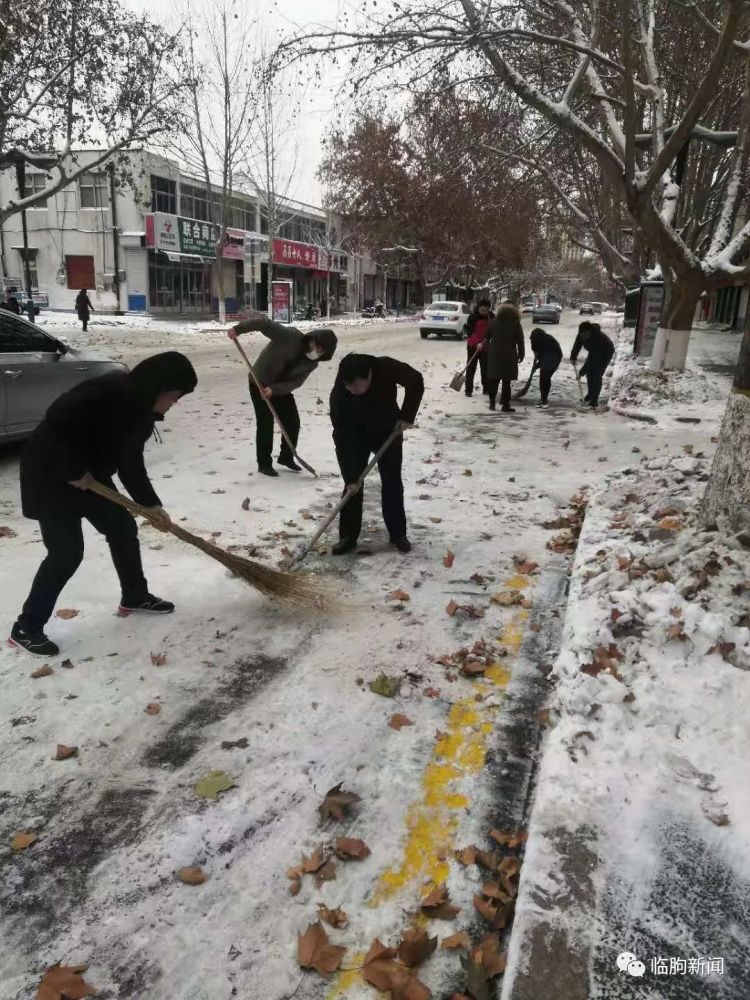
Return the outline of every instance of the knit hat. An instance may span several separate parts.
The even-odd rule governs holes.
[[[337,338],[333,330],[326,328],[321,328],[310,332],[308,336],[314,339],[317,344],[324,350],[320,357],[320,361],[330,361],[334,354],[337,346]]]
[[[183,395],[190,393],[195,389],[198,380],[194,369],[188,358],[180,352],[170,351],[151,356],[138,364],[131,372],[129,378],[135,394],[142,402],[150,406],[161,392],[178,391]]]

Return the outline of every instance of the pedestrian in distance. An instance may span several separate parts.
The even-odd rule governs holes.
[[[597,408],[602,385],[603,376],[615,352],[614,344],[597,323],[585,321],[579,325],[579,330],[569,358],[574,365],[582,348],[587,351],[587,359],[577,376],[579,378],[586,375],[588,391],[583,402],[593,409]]]
[[[296,449],[300,431],[301,422],[293,391],[301,386],[321,361],[330,361],[336,351],[337,337],[331,329],[323,328],[304,333],[293,327],[282,325],[271,320],[264,314],[258,312],[252,317],[237,324],[228,331],[228,336],[233,340],[243,333],[259,331],[270,341],[254,363],[254,371],[263,388],[259,390],[251,375],[248,376],[250,392],[256,418],[256,453],[258,469],[261,474],[271,477],[279,476],[272,463],[274,420],[266,401],[271,400],[282,425]],[[283,435],[277,463],[295,473],[302,471]]]
[[[21,494],[23,515],[38,522],[47,553],[39,568],[20,615],[12,629],[9,643],[39,656],[55,656],[60,650],[44,631],[59,596],[84,557],[82,522],[85,518],[107,540],[121,587],[120,614],[141,613],[166,614],[174,611],[174,605],[151,594],[143,572],[136,520],[127,511],[88,489],[91,478],[113,489],[115,473],[136,504],[149,508],[158,527],[171,521],[150,481],[144,463],[144,445],[171,407],[184,395],[192,392],[197,384],[197,376],[188,358],[177,352],[166,352],[141,361],[131,372],[113,372],[82,382],[59,397],[51,406],[29,440],[21,458]]]
[[[386,441],[396,427],[403,431],[413,427],[424,392],[424,381],[421,373],[409,365],[389,357],[378,357],[361,354],[349,354],[341,361],[330,399],[330,411],[336,455],[345,485],[343,495],[353,491],[370,458]],[[411,544],[408,538],[402,478],[403,439],[399,434],[377,463],[381,480],[382,515],[392,544],[402,553],[411,552]],[[343,555],[356,549],[362,525],[363,489],[355,491],[341,512],[339,522],[339,541],[332,549],[333,555]],[[398,404],[398,387],[405,389],[402,405]]]
[[[539,369],[540,407],[544,408],[548,407],[548,399],[552,381],[552,376],[561,363],[563,355],[562,349],[558,341],[553,336],[542,329],[538,327],[533,329],[530,335],[530,344],[534,357],[534,365]]]
[[[490,323],[487,335],[488,342],[487,383],[490,410],[495,410],[497,393],[500,386],[502,412],[515,412],[510,405],[511,393],[511,383],[518,378],[518,366],[525,358],[525,344],[520,315],[517,308],[512,303],[502,303]]]
[[[79,320],[82,322],[83,332],[86,332],[91,312],[95,311],[89,299],[87,289],[84,288],[79,291],[75,301],[75,307]]]
[[[8,290],[6,300],[2,303],[2,308],[16,315],[21,315],[21,307],[18,299],[16,295],[16,290],[12,288]]]
[[[490,323],[495,314],[491,311],[489,299],[481,299],[470,315],[466,323],[467,339],[467,362],[465,388],[466,397],[472,397],[477,364],[479,366],[483,393],[488,394],[487,379],[487,337]]]

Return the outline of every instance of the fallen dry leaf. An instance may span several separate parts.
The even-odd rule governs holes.
[[[667,638],[670,639],[677,638],[684,641],[688,638],[684,630],[685,621],[681,620],[667,628]]]
[[[424,915],[432,919],[452,920],[460,912],[460,908],[451,904],[449,893],[445,885],[441,885],[436,888],[423,899],[420,905],[421,910]]]
[[[507,903],[501,900],[487,899],[481,895],[475,895],[473,900],[475,909],[492,927],[499,929],[503,929],[509,925],[514,906],[512,902]]]
[[[470,469],[466,469],[462,472],[464,476],[469,477],[473,476],[473,471]]]
[[[61,744],[57,744],[56,753],[53,759],[59,761],[68,759],[77,756],[78,752],[78,746],[68,746]]]
[[[319,919],[335,929],[344,929],[348,924],[348,915],[340,908],[331,909],[324,904],[320,903],[317,906],[317,912]]]
[[[477,848],[473,846],[471,846],[457,850],[453,853],[456,859],[460,864],[467,866],[475,864],[477,855]]]
[[[345,947],[331,944],[322,925],[320,921],[310,924],[304,934],[298,934],[298,962],[301,968],[313,969],[324,976],[329,976],[338,969],[346,951]]]
[[[184,867],[178,870],[178,878],[184,883],[192,886],[196,886],[204,883],[207,877],[201,868],[196,866]]]
[[[244,749],[248,747],[248,739],[245,737],[235,740],[222,741],[220,745],[221,749],[228,750],[239,748]]]
[[[89,967],[85,964],[70,966],[64,966],[56,964],[47,969],[43,976],[37,991],[36,1000],[82,1000],[86,997],[95,995],[97,990],[86,983],[81,974]]]
[[[505,591],[501,591],[493,595],[490,599],[493,603],[503,606],[509,606],[521,604],[524,598],[522,592],[515,590],[507,590]]]
[[[32,831],[26,832],[20,831],[15,834],[11,841],[11,849],[16,852],[24,850],[30,846],[38,839],[38,835]]]
[[[440,697],[440,691],[432,687],[429,686],[424,689],[423,694],[427,697],[432,698],[436,698]]]
[[[513,559],[517,572],[522,575],[529,575],[535,572],[538,567],[538,563],[518,556],[512,558]]]
[[[248,511],[250,507],[250,499],[251,498],[247,497],[242,501],[241,508],[244,511]]]
[[[736,649],[736,644],[733,642],[721,642],[708,649],[708,655],[718,652],[724,660]]]
[[[396,950],[385,946],[376,938],[372,943],[364,960],[362,968],[363,977],[367,983],[384,992],[394,988],[394,983],[405,982],[409,977],[409,971],[394,961],[397,954]]]
[[[443,564],[445,568],[452,568],[455,558],[455,554],[449,549],[446,553],[442,560]]]
[[[364,841],[360,839],[342,837],[336,841],[335,850],[338,857],[343,860],[353,859],[356,860],[362,860],[366,858],[371,854],[370,850]]]
[[[444,939],[441,943],[441,950],[448,950],[469,949],[471,945],[470,939],[468,934],[464,929]]]
[[[317,888],[319,888],[326,882],[335,881],[337,877],[336,867],[334,862],[331,860],[327,860],[323,866],[313,873],[313,877]]]
[[[404,933],[398,948],[398,957],[406,966],[415,967],[421,964],[435,952],[438,941],[437,937],[430,938],[424,929],[407,929]]]
[[[32,672],[30,676],[35,679],[37,679],[54,674],[53,670],[47,663]]]
[[[350,807],[360,801],[360,797],[354,793],[342,791],[342,783],[340,783],[329,790],[319,808],[319,813],[324,820],[330,817],[338,821],[343,821]]]
[[[152,702],[147,705],[144,711],[150,715],[156,715],[160,713],[162,707],[160,703]]]
[[[396,712],[390,719],[388,723],[389,727],[397,731],[404,727],[414,725],[413,721],[405,715]]]
[[[410,602],[410,595],[402,589],[397,589],[387,594],[386,600],[402,602]]]
[[[512,849],[526,842],[528,838],[528,834],[524,831],[505,832],[494,829],[490,831],[489,836],[498,843]]]
[[[157,653],[151,652],[150,656],[152,665],[156,666],[160,666],[164,665],[167,661],[167,653]]]
[[[485,937],[481,943],[471,952],[471,957],[483,970],[488,980],[500,975],[505,971],[507,964],[507,955],[500,951],[499,935],[494,932]]]
[[[451,599],[446,607],[446,613],[450,616],[454,616],[458,610],[459,606],[455,600]]]
[[[442,523],[442,518],[438,517],[431,516],[429,519],[432,523],[436,523],[437,524]]]
[[[65,608],[55,611],[56,617],[60,618],[64,620],[69,620],[74,618],[78,616],[79,612],[77,609],[68,608]]]

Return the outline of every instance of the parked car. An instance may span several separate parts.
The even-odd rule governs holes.
[[[96,352],[74,349],[39,326],[4,310],[0,310],[0,441],[19,440],[29,436],[44,416],[51,403],[61,394],[81,381],[112,371],[127,370],[126,366]]]
[[[592,302],[591,304],[593,308],[594,314],[601,314],[605,308],[605,304],[601,302]]]
[[[521,306],[521,310],[522,314],[529,314],[533,313],[536,307],[533,303],[523,303]]]
[[[430,334],[434,334],[439,338],[448,335],[460,340],[466,335],[466,325],[470,312],[469,306],[461,302],[439,301],[426,307],[420,318],[420,335],[422,339],[427,339]]]
[[[544,304],[536,307],[532,314],[532,323],[546,323],[559,324],[560,320],[560,313],[555,304]]]
[[[579,315],[594,315],[595,313],[594,307],[592,303],[584,302],[580,304]]]

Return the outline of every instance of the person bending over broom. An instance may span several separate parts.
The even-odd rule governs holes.
[[[198,380],[190,360],[179,352],[165,352],[145,359],[130,372],[113,372],[83,382],[63,394],[51,406],[30,439],[21,457],[21,494],[23,515],[39,522],[46,555],[36,575],[21,614],[12,629],[8,643],[36,655],[52,657],[60,650],[43,632],[61,592],[82,561],[84,550],[82,519],[86,519],[107,540],[121,587],[120,615],[138,612],[167,615],[175,606],[150,594],[143,571],[136,522],[129,512],[86,488],[91,477],[114,490],[113,475],[117,474],[133,501],[150,509],[157,526],[170,520],[148,477],[144,462],[144,445],[168,411],[183,395],[193,392]]]
[[[330,361],[337,347],[337,338],[332,330],[324,328],[304,334],[296,328],[276,323],[260,312],[250,318],[242,321],[228,331],[229,338],[235,341],[240,334],[255,331],[262,333],[271,341],[263,350],[254,364],[255,373],[262,387],[259,391],[251,375],[248,375],[251,398],[256,415],[256,453],[259,472],[270,477],[279,476],[272,463],[274,419],[265,400],[271,401],[286,432],[296,448],[300,430],[300,419],[293,391],[301,386],[321,361]],[[278,464],[296,473],[301,471],[286,440],[282,436]]]
[[[409,365],[388,357],[377,357],[361,354],[351,354],[342,359],[330,398],[330,411],[335,449],[345,486],[343,495],[352,490],[369,461],[370,454],[378,451],[396,427],[403,431],[413,426],[424,392],[423,376]],[[402,477],[402,438],[399,434],[378,462],[382,491],[382,513],[392,543],[401,553],[411,552],[411,544],[407,536]],[[354,493],[341,511],[339,523],[339,541],[332,549],[333,555],[343,555],[355,549],[361,529],[363,505],[363,489]],[[397,394],[399,385],[405,389],[403,404],[398,407]]]

